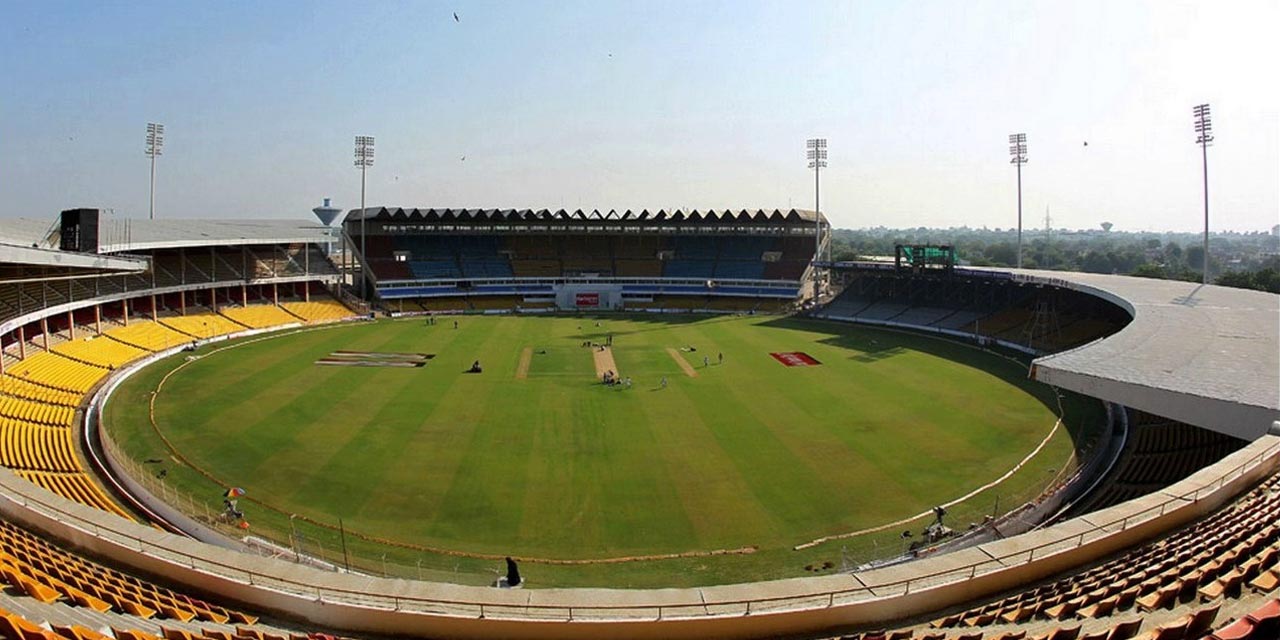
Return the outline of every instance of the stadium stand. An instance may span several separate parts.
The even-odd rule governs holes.
[[[252,305],[245,307],[223,307],[219,309],[220,313],[238,324],[255,329],[264,329],[286,325],[298,322],[298,318],[276,305]]]
[[[19,360],[12,356],[13,345],[9,345],[4,357],[11,359],[0,381],[0,463],[33,482],[71,500],[119,515],[129,517],[95,482],[74,453],[73,427],[76,407],[83,402],[85,395],[113,370],[152,353],[188,344],[194,339],[215,337],[254,328],[260,329],[309,322],[322,322],[351,317],[350,309],[335,301],[318,300],[309,302],[290,302],[305,318],[276,305],[266,304],[223,308],[220,314],[189,307],[190,315],[162,317],[157,320],[134,319],[127,325],[108,322],[101,336],[82,328],[74,341],[59,334],[47,352],[33,342],[26,346],[27,358]]]
[[[1184,478],[1192,473],[1213,463],[1244,445],[1244,441],[1130,409],[1129,426],[1129,442],[1117,463],[1101,485],[1084,501],[1077,504],[1069,514],[1084,514],[1127,501],[1150,493]]]
[[[243,330],[247,327],[229,318],[211,311],[203,311],[182,316],[159,317],[156,321],[169,328],[192,338],[205,339],[238,332]]]
[[[318,323],[338,321],[352,318],[354,315],[350,309],[336,300],[315,300],[311,301],[286,301],[281,303],[280,307],[294,316],[310,323]]]
[[[1116,332],[1129,323],[1129,316],[1115,305],[1085,293],[1016,282],[993,273],[965,269],[949,275],[897,271],[891,263],[849,263],[837,271],[841,291],[816,314],[829,318],[922,329],[971,337],[981,336],[1036,352],[1056,352],[1083,345]]]
[[[43,603],[62,602],[72,607],[80,607],[99,613],[113,612],[141,620],[156,618],[185,623],[197,620],[205,623],[251,625],[258,623],[259,617],[217,605],[179,591],[175,591],[86,559],[39,538],[7,522],[0,521],[0,572],[10,586]]]
[[[170,328],[164,324],[150,320],[134,320],[125,326],[119,326],[112,328],[102,335],[127,345],[154,352],[166,350],[190,342],[190,336]]]
[[[614,212],[486,210],[383,209],[350,212],[344,225],[353,238],[367,230],[366,251],[381,306],[389,312],[454,311],[491,311],[548,308],[547,299],[555,299],[557,309],[577,308],[573,294],[560,295],[569,278],[578,291],[584,284],[599,288],[606,308],[718,311],[775,309],[795,298],[813,253],[812,237],[814,226],[811,212]],[[756,298],[761,304],[716,301],[721,298]]]

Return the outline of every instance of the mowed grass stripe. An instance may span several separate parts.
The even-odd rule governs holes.
[[[328,344],[334,336],[321,335],[327,331],[316,331],[291,336],[287,339],[274,338],[207,355],[197,364],[210,366],[188,365],[180,374],[169,378],[157,407],[157,413],[165,418],[165,423],[203,434],[212,432],[230,436],[249,428],[263,409],[284,404],[284,399],[276,399],[262,392],[286,378],[313,374],[312,363],[318,355],[329,352]],[[363,335],[357,331],[350,345],[358,349],[371,349],[390,340],[389,334],[365,331]],[[214,396],[223,401],[188,406],[180,400],[191,395]],[[174,403],[183,405],[179,421],[170,412]]]
[[[731,364],[710,367],[700,378],[718,382],[731,377],[723,392],[749,411],[755,420],[769,430],[780,445],[807,467],[811,475],[821,486],[814,495],[823,497],[813,501],[828,524],[857,525],[882,519],[886,510],[894,510],[904,500],[914,497],[895,480],[894,469],[885,469],[863,453],[866,446],[882,446],[878,443],[855,443],[840,437],[839,433],[849,427],[839,424],[849,420],[849,415],[837,408],[846,404],[839,397],[846,387],[828,372],[817,376],[814,368],[785,368],[764,353],[767,360],[745,352],[746,340],[739,343],[727,337],[721,340],[736,356]],[[772,384],[776,390],[767,404],[753,401],[753,396]],[[830,532],[830,528],[800,530],[793,528],[789,533],[793,541],[808,533]],[[871,485],[877,487],[873,498],[865,488]],[[780,376],[792,378],[779,383]]]
[[[218,476],[229,482],[252,483],[259,469],[272,467],[271,460],[294,445],[293,433],[303,422],[299,414],[314,413],[313,391],[317,385],[324,386],[336,375],[334,370],[315,370],[308,359],[302,368],[297,363],[270,356],[272,351],[259,349],[234,362],[236,366],[260,372],[232,383],[215,374],[219,369],[190,366],[171,378],[157,402],[157,421],[173,443],[197,464],[209,470],[212,465],[218,468]],[[181,401],[194,390],[223,399],[190,407]],[[305,352],[316,347],[311,341],[303,340],[298,349],[286,349],[294,358],[305,357]],[[218,353],[212,357],[234,358],[238,351],[261,347],[260,343]],[[386,336],[370,335],[373,340],[386,340]],[[339,412],[349,405],[335,404]]]
[[[771,362],[789,380],[777,382],[779,403],[803,405],[795,419],[777,426],[800,437],[786,440],[811,452],[804,456],[824,477],[842,484],[849,482],[877,485],[876,499],[851,506],[843,521],[849,527],[869,526],[888,517],[884,512],[907,506],[923,510],[940,496],[957,497],[981,482],[963,483],[963,477],[986,475],[993,469],[1009,469],[1052,427],[1052,416],[1046,418],[1034,399],[1016,392],[1000,398],[1019,401],[1038,415],[1037,419],[1022,425],[1013,416],[1013,427],[990,428],[992,414],[970,420],[938,393],[919,380],[955,382],[981,373],[964,363],[943,361],[913,348],[921,343],[959,350],[953,357],[990,357],[965,348],[894,333],[864,331],[858,342],[871,346],[872,339],[879,344],[877,357],[867,358],[865,352],[850,356],[831,345],[838,342],[852,348],[845,336],[799,335],[793,332],[782,339],[808,345],[807,351],[825,364],[816,368],[787,368]],[[930,398],[931,402],[907,402],[894,406],[881,400],[897,395]],[[842,418],[834,412],[843,412],[851,428],[811,428],[816,424],[840,423]],[[769,343],[767,332],[745,332],[747,342]],[[852,500],[861,498],[866,493],[834,491],[830,494]],[[926,378],[917,374],[926,367],[951,369]],[[1025,449],[1010,448],[1007,438],[1011,428]],[[832,438],[844,443],[850,452],[833,455],[839,447],[832,445]],[[850,456],[859,456],[870,465],[848,464]],[[755,361],[765,358],[749,352],[746,357]],[[849,404],[861,408],[856,412],[847,412]],[[743,335],[740,324],[731,335]],[[1006,454],[992,460],[994,450]],[[957,384],[967,395],[974,390]],[[904,393],[903,386],[916,393]]]
[[[655,464],[661,463],[681,502],[685,517],[692,526],[696,548],[738,547],[766,543],[785,533],[770,512],[757,500],[744,471],[720,444],[713,433],[701,419],[693,402],[678,383],[665,389],[640,391],[639,410],[652,427],[656,437],[665,445]]]
[[[637,401],[634,388],[629,391],[601,387],[598,393],[590,394],[583,408],[590,411],[601,426],[599,436],[603,441],[603,455],[590,460],[600,468],[602,495],[606,507],[603,511],[605,531],[612,544],[604,548],[606,552],[646,552],[686,550],[692,547],[693,526],[686,516],[683,503],[673,485],[673,480],[665,465],[655,464],[665,453],[650,426],[633,406]]]
[[[551,555],[564,554],[566,549],[599,549],[605,537],[599,512],[606,507],[597,470],[590,460],[596,453],[595,440],[581,437],[573,421],[574,409],[571,398],[544,379],[521,387],[521,394],[533,387],[532,396],[525,405],[530,415],[526,416],[531,435],[529,464],[525,469],[526,490],[523,498],[519,534],[515,541],[521,549],[531,549]]]
[[[448,396],[449,388],[460,379],[451,371],[451,358],[441,358],[439,353],[426,367],[411,369],[352,369],[348,375],[360,381],[360,401],[348,407],[356,414],[349,419],[351,437],[327,459],[328,464],[314,481],[300,488],[297,500],[327,500],[323,495],[337,485],[329,476],[339,476],[338,482],[362,483],[367,489],[344,499],[350,514],[360,516],[376,528],[396,527],[410,515],[417,519],[423,510],[420,488],[428,465],[414,464],[419,461],[434,460],[435,454],[430,447],[413,447],[413,443],[423,441],[423,425],[438,399]],[[450,351],[450,346],[464,334],[441,325],[422,327],[409,323],[399,323],[380,347],[387,350],[414,349]],[[378,408],[376,413],[369,413],[368,407]],[[441,371],[440,366],[450,367],[448,372]],[[403,477],[407,471],[412,477]]]
[[[683,380],[680,389],[690,397],[700,420],[711,432],[722,450],[733,462],[751,489],[751,494],[775,520],[774,530],[808,529],[824,519],[824,509],[815,498],[824,494],[825,483],[804,460],[794,455],[768,427],[753,419],[749,410],[735,403],[724,402],[721,394],[726,390],[722,385],[704,377]]]
[[[529,429],[512,427],[520,423],[517,416],[525,409],[517,402],[506,402],[510,394],[519,392],[507,377],[498,375],[491,378],[503,384],[490,383],[484,374],[460,374],[454,394],[436,406],[431,418],[447,423],[452,422],[462,428],[472,425],[470,437],[462,447],[456,467],[447,479],[447,486],[426,532],[436,538],[474,540],[479,547],[493,549],[493,545],[514,539],[518,529],[524,488],[523,483],[532,438]],[[514,351],[521,341],[519,334],[503,333],[492,323],[482,324],[471,320],[450,349],[451,358],[466,358],[471,354],[498,360],[505,351]],[[489,341],[493,343],[489,351],[483,348]],[[464,349],[468,356],[454,355]]]

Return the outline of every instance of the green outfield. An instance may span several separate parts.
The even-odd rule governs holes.
[[[859,538],[793,551],[800,542],[893,522],[955,499],[1003,476],[1038,446],[1054,428],[1059,406],[1052,390],[1026,379],[1026,366],[963,345],[911,334],[789,318],[609,315],[601,316],[466,316],[430,324],[421,318],[363,323],[202,347],[196,360],[179,355],[141,371],[117,390],[105,412],[105,427],[131,456],[164,471],[166,487],[218,504],[222,487],[245,488],[241,506],[255,533],[292,545],[291,528],[305,552],[339,558],[336,524],[341,517],[353,562],[367,570],[430,577],[479,583],[496,555],[522,556],[534,586],[591,584],[682,585],[803,575],[850,553],[900,551],[899,532],[923,528],[925,519]],[[1074,445],[1098,414],[1090,403],[1067,399],[1067,423],[1020,472],[954,508],[949,524],[960,529],[999,506],[1014,507],[1072,468]],[[315,362],[337,352],[430,354],[423,367],[321,366]],[[544,564],[537,560],[605,560],[677,553],[690,557],[609,564]],[[603,386],[595,375],[599,365],[632,380],[631,388]],[[821,364],[789,367],[769,354],[801,352]],[[613,348],[603,354],[583,342],[603,343],[612,335]],[[705,552],[745,548],[755,553],[713,556]],[[164,379],[154,403],[154,427],[148,416],[148,400]],[[464,373],[478,359],[484,372]]]

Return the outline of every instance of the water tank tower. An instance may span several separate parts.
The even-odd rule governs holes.
[[[322,223],[327,226],[331,226],[339,216],[343,213],[342,209],[331,206],[331,198],[323,198],[323,206],[313,208],[313,212]]]
[[[327,244],[326,253],[330,256],[334,256],[334,241],[331,239],[341,233],[340,227],[334,227],[334,222],[341,222],[337,219],[343,214],[343,209],[331,206],[331,198],[324,198],[322,206],[317,207],[312,210],[321,223],[328,227],[328,234],[331,238]]]

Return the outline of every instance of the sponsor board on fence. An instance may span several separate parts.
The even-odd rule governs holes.
[[[580,307],[598,307],[600,300],[600,293],[575,293],[575,306]]]

